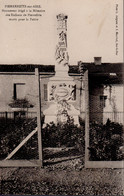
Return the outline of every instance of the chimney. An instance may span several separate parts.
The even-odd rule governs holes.
[[[94,64],[97,65],[101,65],[101,61],[102,57],[94,57]]]

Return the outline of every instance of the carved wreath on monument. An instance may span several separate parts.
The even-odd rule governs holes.
[[[70,118],[69,114],[68,113],[69,109],[70,111],[70,104],[66,102],[68,101],[64,100],[60,100],[62,101],[58,101],[57,106],[58,111],[57,116],[57,121],[62,123],[66,123]]]
[[[52,84],[49,89],[49,101],[57,101],[64,100],[68,101],[66,100],[70,100],[74,101],[75,99],[76,87],[75,85],[67,84],[63,82],[64,83],[56,84]]]

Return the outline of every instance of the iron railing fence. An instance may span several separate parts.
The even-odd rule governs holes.
[[[0,112],[0,121],[1,119],[4,120],[10,119],[23,118],[21,119],[25,118],[27,119],[32,118],[30,119],[37,117],[37,112],[33,112],[23,111],[16,111],[12,112]]]
[[[124,124],[124,112],[91,112],[90,111],[89,116],[91,122],[96,122],[105,124],[106,123],[108,119],[112,122],[114,122]]]
[[[124,112],[90,112],[89,115],[90,122],[96,122],[105,124],[106,123],[108,119],[112,122],[115,122],[119,123],[124,124]],[[21,111],[15,111],[13,112],[0,112],[0,120],[3,119],[5,120],[10,119],[23,118],[21,119],[25,118],[27,119],[32,118],[30,119],[37,117],[37,112]],[[85,114],[84,115],[85,117]]]

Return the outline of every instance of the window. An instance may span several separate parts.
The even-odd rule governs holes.
[[[101,95],[100,98],[100,105],[101,107],[105,107],[106,106],[106,102],[107,96],[105,96]]]
[[[13,95],[14,99],[14,100],[19,99],[23,99],[25,96],[25,83],[15,83],[14,86],[14,97]]]
[[[44,100],[47,101],[48,101],[48,95],[47,84],[44,84]]]

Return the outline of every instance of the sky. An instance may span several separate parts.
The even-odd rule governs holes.
[[[68,15],[67,27],[67,41],[68,45],[69,61],[70,65],[77,65],[77,61],[89,62],[93,62],[95,56],[102,56],[102,62],[123,62],[123,19],[122,21],[123,13],[123,0],[55,0],[0,0],[0,64],[40,64],[51,65],[55,64],[55,49],[57,42],[57,24],[56,15],[62,13]],[[9,21],[8,18],[2,10],[5,9],[5,5],[40,5],[44,11],[38,21]],[[116,16],[117,14],[118,20],[118,55],[116,55]],[[118,3],[118,13],[116,14],[116,6]]]

